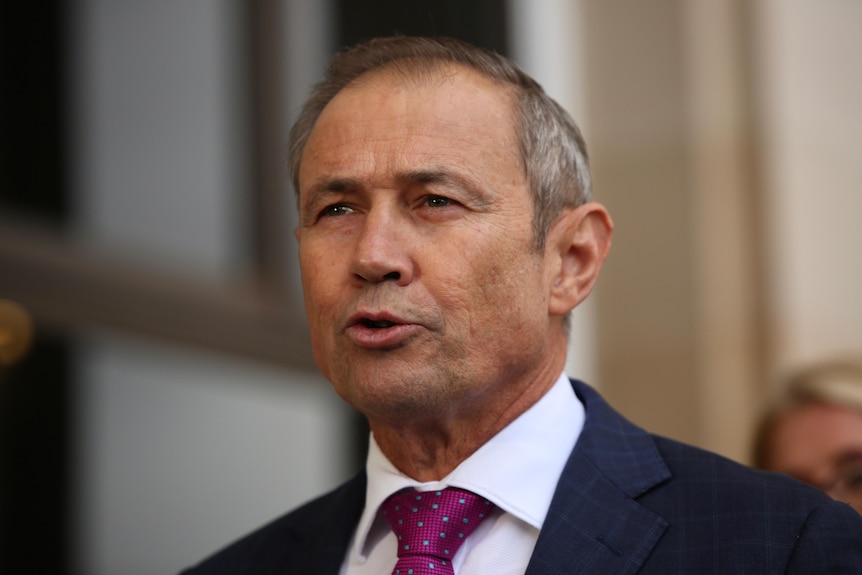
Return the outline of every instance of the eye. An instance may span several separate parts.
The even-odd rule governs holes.
[[[349,214],[355,211],[349,205],[343,204],[334,204],[327,206],[319,213],[319,217],[330,217],[341,216]]]
[[[843,480],[847,486],[849,488],[853,490],[862,490],[862,466],[860,466],[860,462],[856,462],[856,466],[848,466],[848,468],[844,470],[842,474]]]
[[[428,196],[426,199],[426,204],[430,207],[435,208],[439,208],[446,207],[451,205],[451,201],[447,198],[439,196]]]

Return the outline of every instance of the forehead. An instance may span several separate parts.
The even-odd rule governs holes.
[[[460,156],[464,163],[501,153],[508,154],[507,160],[520,165],[520,149],[517,136],[513,88],[504,85],[473,70],[459,65],[442,64],[433,68],[412,72],[401,69],[384,69],[370,72],[356,79],[335,96],[322,111],[311,132],[302,157],[299,180],[308,172],[306,167],[349,150],[354,157],[363,153],[377,157],[383,152],[396,150],[416,161],[416,154],[438,154],[475,152],[469,156]]]
[[[353,108],[357,114],[364,114],[363,104],[385,101],[390,102],[403,98],[406,104],[413,104],[412,112],[419,114],[423,112],[442,120],[448,117],[463,116],[469,110],[476,120],[515,129],[515,89],[468,67],[459,64],[431,62],[417,63],[415,68],[411,68],[408,60],[388,67],[370,71],[358,77],[342,89],[324,108],[314,128],[334,109],[343,112]],[[487,113],[476,116],[477,107]]]
[[[862,451],[862,410],[824,403],[811,403],[792,408],[782,415],[776,424],[775,437],[780,455],[790,463],[799,463],[795,460],[823,459],[827,460],[846,450]]]
[[[356,90],[367,89],[384,91],[393,87],[425,89],[448,87],[456,91],[461,90],[472,92],[480,90],[511,107],[515,100],[516,88],[468,66],[458,63],[430,60],[403,59],[395,61],[385,66],[365,72],[354,79],[338,92],[333,100],[340,95]]]

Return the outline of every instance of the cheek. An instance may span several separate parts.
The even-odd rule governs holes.
[[[509,253],[491,261],[482,272],[479,282],[488,305],[507,316],[515,317],[534,313],[541,308],[541,304],[546,298],[542,291],[544,276],[538,259],[521,254]]]
[[[339,295],[336,290],[338,284],[332,274],[332,267],[318,260],[311,262],[301,260],[301,273],[305,310],[312,342],[316,354],[321,346],[325,345],[328,335],[331,335],[336,315],[341,307],[337,304],[345,299],[343,294]]]
[[[459,282],[459,292],[453,296],[453,305],[460,307],[468,324],[466,330],[471,336],[480,340],[506,341],[512,338],[512,330],[533,330],[542,320],[543,303],[545,299],[541,292],[542,274],[534,259],[504,252],[489,257],[485,254],[478,256],[468,256],[468,263],[464,267],[470,271]]]
[[[301,250],[299,259],[302,284],[306,302],[321,300],[329,296],[327,292],[332,290],[335,285],[335,273],[336,265],[332,260],[320,255],[321,250]]]
[[[332,300],[326,291],[327,283],[318,275],[303,268],[302,281],[306,315],[312,351],[315,362],[324,377],[331,380],[330,362],[336,350],[333,331],[334,320],[332,314],[334,310],[326,303]]]

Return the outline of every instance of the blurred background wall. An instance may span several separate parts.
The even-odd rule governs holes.
[[[617,226],[613,251],[593,298],[576,313],[567,372],[594,383],[623,413],[649,429],[747,461],[751,428],[779,373],[810,360],[862,350],[862,268],[859,264],[862,163],[862,78],[860,74],[862,4],[852,0],[703,0],[507,0],[396,1],[378,0],[53,0],[37,3],[5,3],[0,14],[0,296],[27,308],[35,323],[35,341],[24,359],[0,371],[0,573],[169,574],[351,475],[362,463],[366,432],[361,421],[337,400],[311,362],[295,262],[293,199],[283,160],[285,135],[297,107],[334,50],[371,36],[398,32],[454,35],[511,55],[568,108],[584,130],[591,153],[597,199],[608,206]]]

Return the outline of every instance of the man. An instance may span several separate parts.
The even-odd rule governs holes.
[[[589,295],[610,246],[612,223],[604,207],[591,201],[586,155],[580,134],[568,115],[531,79],[504,58],[453,40],[398,37],[373,41],[337,56],[304,108],[291,135],[291,164],[301,221],[296,233],[315,360],[340,396],[368,417],[372,433],[366,469],[339,489],[278,520],[210,558],[190,573],[384,574],[717,573],[848,573],[862,566],[862,520],[850,508],[792,480],[750,470],[711,454],[645,433],[615,413],[588,385],[564,377],[568,313]]]
[[[754,464],[760,468],[787,474],[821,489],[835,499],[850,504],[857,512],[862,513],[862,361],[848,358],[825,361],[808,366],[791,375],[786,381],[782,396],[764,415],[754,442]]]

